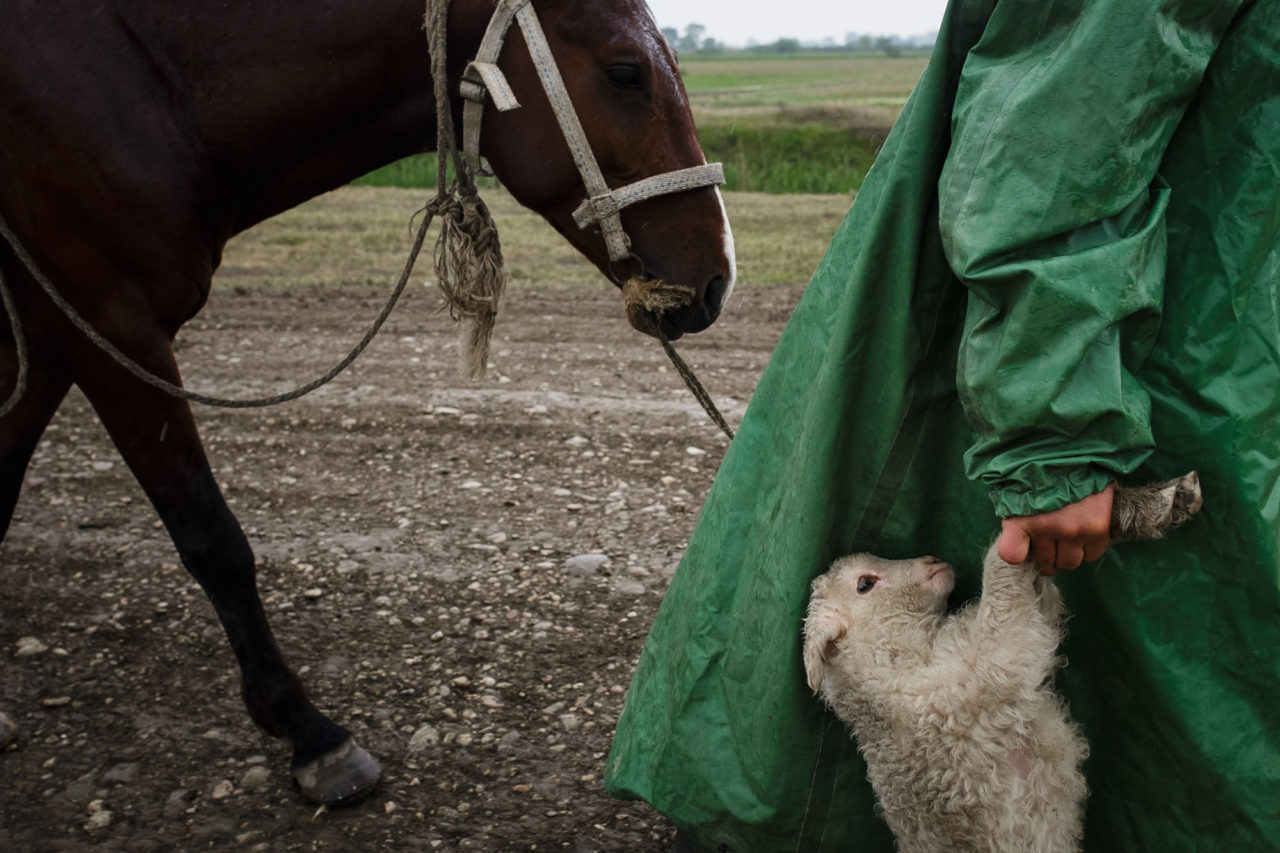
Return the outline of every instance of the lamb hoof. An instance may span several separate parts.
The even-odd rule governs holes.
[[[380,778],[381,768],[377,760],[356,744],[354,738],[348,738],[345,742],[319,758],[295,770],[294,777],[305,799],[311,802],[332,805],[353,801],[371,792]]]
[[[4,713],[0,712],[0,750],[13,741],[16,736],[18,729],[17,725]]]
[[[1126,488],[1121,486],[1115,490],[1112,511],[1111,537],[1113,541],[1160,540],[1170,531],[1186,522],[1201,509],[1203,502],[1198,474],[1193,471],[1179,478],[1154,485]]]
[[[1170,527],[1176,527],[1187,521],[1202,508],[1203,502],[1200,484],[1197,472],[1193,471],[1171,483],[1174,491],[1170,513]]]

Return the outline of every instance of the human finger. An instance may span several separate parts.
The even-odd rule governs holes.
[[[1043,575],[1048,576],[1053,574],[1055,565],[1058,545],[1056,540],[1051,537],[1040,536],[1032,539],[1031,548],[1032,558],[1038,572]]]
[[[1073,570],[1079,567],[1084,559],[1085,551],[1083,546],[1077,541],[1071,540],[1057,542],[1055,568],[1062,570]]]
[[[1084,560],[1088,562],[1094,562],[1102,558],[1109,546],[1109,536],[1104,535],[1102,537],[1093,539],[1085,543],[1083,551],[1084,555]]]

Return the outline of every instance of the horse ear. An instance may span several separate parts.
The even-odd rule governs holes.
[[[835,656],[837,644],[848,633],[849,625],[845,616],[829,603],[823,595],[827,579],[821,576],[814,582],[812,593],[804,623],[804,648],[803,653],[807,684],[814,693],[818,692],[824,678],[825,666]]]

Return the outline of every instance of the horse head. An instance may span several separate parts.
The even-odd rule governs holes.
[[[580,229],[573,216],[590,194],[539,75],[547,73],[545,56],[540,61],[520,28],[512,26],[496,61],[521,107],[507,111],[484,109],[480,150],[506,188],[522,204],[538,212],[618,286],[631,279],[680,286],[692,298],[684,305],[659,314],[630,305],[626,314],[634,327],[651,336],[660,329],[671,339],[706,328],[717,318],[733,287],[736,273],[733,240],[719,189],[704,185],[641,201],[621,210],[621,222],[628,244],[625,256],[610,253],[598,222]],[[549,49],[602,176],[610,189],[705,164],[676,60],[643,0],[537,0],[536,11]],[[474,33],[485,28],[494,5],[485,0],[472,4],[456,4],[451,25]]]

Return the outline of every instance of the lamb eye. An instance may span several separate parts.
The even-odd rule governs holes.
[[[620,90],[627,91],[643,91],[643,76],[638,65],[625,64],[609,66],[605,69],[607,77],[611,85]]]
[[[871,590],[875,585],[878,579],[873,576],[863,576],[858,579],[856,586],[857,593],[861,594],[865,594]]]

